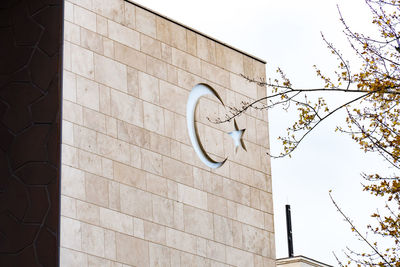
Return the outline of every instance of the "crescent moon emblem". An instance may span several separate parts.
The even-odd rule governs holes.
[[[206,84],[201,83],[193,87],[189,95],[187,103],[186,114],[187,124],[189,136],[193,147],[200,160],[209,167],[214,169],[222,166],[228,158],[220,162],[217,162],[211,159],[205,151],[200,142],[197,129],[195,122],[195,112],[198,101],[202,96],[208,95],[212,95],[216,97],[220,101],[222,105],[224,105],[219,95],[213,88]]]

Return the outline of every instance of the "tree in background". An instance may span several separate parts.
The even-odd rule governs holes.
[[[339,10],[340,19],[344,28],[344,32],[354,53],[359,57],[361,63],[358,68],[351,67],[350,64],[336,48],[322,36],[329,49],[338,59],[339,64],[337,70],[329,76],[324,74],[316,67],[316,75],[323,80],[323,86],[319,88],[295,88],[282,70],[278,69],[279,78],[274,80],[262,80],[255,77],[245,77],[248,81],[267,87],[269,93],[266,97],[250,102],[242,102],[241,107],[230,107],[230,111],[225,118],[216,119],[216,123],[228,122],[251,108],[260,110],[281,107],[287,110],[296,107],[298,117],[287,130],[287,136],[279,137],[283,146],[283,153],[271,157],[280,157],[289,156],[297,148],[304,138],[324,121],[339,111],[344,110],[346,115],[343,127],[337,127],[337,131],[350,136],[366,152],[376,152],[394,167],[395,173],[389,176],[377,173],[363,175],[368,182],[363,189],[378,197],[385,199],[386,203],[384,214],[377,212],[371,216],[376,219],[376,226],[369,225],[367,231],[373,234],[368,236],[361,233],[353,224],[350,218],[345,215],[333,199],[334,204],[357,235],[371,249],[367,252],[361,252],[347,249],[348,264],[355,263],[359,265],[400,266],[399,244],[400,234],[400,176],[397,172],[400,168],[400,122],[399,117],[400,101],[400,0],[365,0],[373,16],[372,24],[376,27],[376,36],[370,36],[355,32],[347,25]],[[334,106],[328,105],[326,100],[333,94],[339,94],[344,100],[338,105]]]

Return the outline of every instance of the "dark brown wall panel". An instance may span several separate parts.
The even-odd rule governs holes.
[[[0,266],[4,267],[58,266],[59,256],[60,180],[60,144],[62,57],[63,0],[0,0],[0,7]]]

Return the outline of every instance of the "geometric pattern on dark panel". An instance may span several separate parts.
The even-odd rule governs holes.
[[[58,266],[59,258],[60,178],[61,92],[62,48],[63,38],[62,33],[64,0],[0,0],[0,266],[11,267]]]

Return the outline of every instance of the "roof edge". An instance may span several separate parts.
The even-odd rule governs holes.
[[[288,263],[297,262],[307,263],[313,266],[318,267],[324,266],[327,267],[334,267],[316,260],[310,258],[302,255],[298,255],[298,256],[283,258],[276,259],[277,266],[279,265],[283,265]]]
[[[126,2],[132,4],[141,8],[147,11],[165,19],[176,24],[189,30],[195,33],[212,40],[219,44],[229,48],[233,50],[249,57],[266,65],[266,61],[250,54],[234,47],[216,39],[188,26],[159,13],[142,5],[130,0],[123,0]]]

